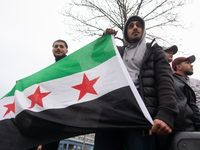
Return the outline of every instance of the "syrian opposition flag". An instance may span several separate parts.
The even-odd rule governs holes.
[[[0,100],[0,150],[17,150],[26,149],[35,146],[83,134],[92,133],[105,130],[130,129],[146,129],[151,128],[153,122],[125,67],[114,43],[114,37],[109,35],[105,35],[100,38],[44,69],[32,75],[18,81],[12,90]]]

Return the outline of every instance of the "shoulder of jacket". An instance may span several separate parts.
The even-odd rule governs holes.
[[[187,85],[188,85],[186,81],[183,76],[175,73],[173,73],[173,75],[174,79]]]
[[[155,39],[154,39],[149,43],[147,43],[147,49],[157,48],[160,47],[161,48],[155,41]]]
[[[125,48],[127,46],[117,46],[119,52],[121,56],[122,57],[123,57]]]
[[[149,50],[153,52],[154,53],[158,51],[163,51],[163,48],[162,47],[157,44],[159,43],[155,43],[155,39],[153,39],[151,43],[147,43],[147,50]]]

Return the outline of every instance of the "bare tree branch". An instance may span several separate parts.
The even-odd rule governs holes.
[[[141,0],[140,3],[139,3],[137,8],[135,12],[135,15],[138,15],[142,4],[143,2],[143,0]]]
[[[164,1],[160,4],[157,6],[155,6],[155,8],[143,17],[144,19],[150,15],[150,14],[154,12],[159,8],[166,2],[168,1],[166,0]]]
[[[147,39],[151,39],[156,38],[161,41],[167,44],[170,43],[171,39],[165,36],[167,33],[167,27],[184,27],[178,20],[178,12],[181,7],[190,3],[190,1],[186,0],[134,0],[136,1],[128,0],[100,0],[102,1],[96,0],[68,0],[67,5],[63,9],[61,13],[66,18],[65,22],[68,28],[66,33],[74,35],[76,40],[80,40],[83,38],[90,36],[101,36],[104,30],[109,27],[118,30],[118,34],[115,38],[123,42],[123,38],[122,33],[125,23],[130,16],[135,15],[139,15],[145,20],[147,33]],[[163,32],[157,32],[161,30]]]

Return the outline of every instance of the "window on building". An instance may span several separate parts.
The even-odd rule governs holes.
[[[63,145],[64,144],[60,143],[58,149],[58,150],[62,150]]]
[[[67,150],[67,144],[64,144],[63,146],[63,150]]]
[[[76,150],[76,147],[78,146],[70,144],[69,145],[68,150]]]

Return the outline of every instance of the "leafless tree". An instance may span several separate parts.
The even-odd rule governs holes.
[[[83,38],[94,36],[102,36],[103,31],[108,27],[118,30],[118,34],[117,34],[116,38],[123,42],[122,33],[123,28],[125,23],[129,17],[133,15],[137,15],[141,17],[145,20],[146,26],[147,34],[146,38],[151,39],[156,38],[164,43],[168,43],[173,39],[172,34],[169,27],[185,27],[178,20],[179,8],[192,2],[188,0],[73,0],[69,1],[67,3],[64,7],[61,13],[65,16],[65,22],[68,28],[67,33],[74,34],[75,40],[79,40]]]

